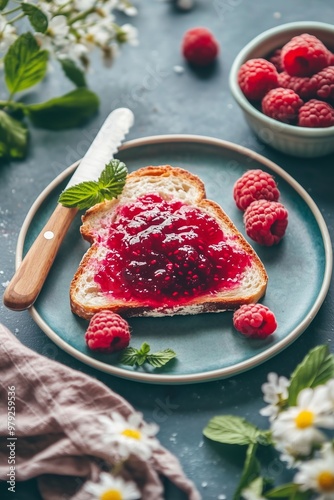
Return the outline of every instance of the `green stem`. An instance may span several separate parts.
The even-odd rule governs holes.
[[[2,13],[3,16],[5,16],[13,13],[21,9],[21,5],[18,6]]]
[[[23,18],[25,15],[26,14],[22,13],[18,15],[9,21],[10,23],[11,24]]]
[[[74,24],[76,22],[82,19],[85,19],[86,16],[95,11],[95,3],[94,6],[82,12],[68,21],[68,25],[70,26]]]

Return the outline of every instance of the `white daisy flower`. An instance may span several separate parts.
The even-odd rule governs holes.
[[[126,459],[129,455],[134,454],[146,460],[152,456],[152,451],[158,447],[158,440],[154,437],[160,428],[155,424],[148,424],[144,422],[140,413],[131,414],[127,420],[118,413],[112,412],[111,418],[103,416],[98,420],[105,426],[104,443],[115,448],[121,458]]]
[[[331,413],[332,408],[332,404],[328,397],[328,388],[323,385],[314,389],[308,388],[301,391],[298,396],[297,401],[297,406],[291,407],[285,411],[281,412],[272,424],[272,431],[274,440],[276,440],[277,448],[295,457],[300,456],[306,456],[310,454],[314,446],[323,442],[325,438],[324,434],[317,428],[323,428],[334,429],[334,419]]]
[[[17,36],[15,27],[8,23],[7,19],[4,16],[0,15],[0,53],[6,53],[11,44],[17,39]]]
[[[286,377],[282,376],[279,377],[276,373],[272,372],[268,374],[268,382],[264,383],[261,388],[264,395],[263,399],[267,403],[269,403],[269,405],[260,410],[260,414],[268,417],[271,422],[276,419],[277,416],[286,402],[288,397],[288,389],[290,382]]]
[[[305,462],[300,465],[299,470],[294,479],[294,482],[300,486],[300,490],[304,491],[311,490],[314,492],[321,493],[321,496],[317,497],[317,500],[334,500],[334,452],[332,447],[328,442],[323,448],[321,452],[321,458],[316,459]]]
[[[93,500],[136,500],[141,498],[141,495],[135,484],[132,482],[125,482],[122,478],[118,477],[116,478],[107,473],[104,472],[100,474],[99,483],[89,482],[84,486],[84,491],[92,495]]]

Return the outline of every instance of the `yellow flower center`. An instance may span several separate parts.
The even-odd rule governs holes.
[[[121,500],[123,499],[123,495],[118,491],[120,490],[107,490],[101,494],[100,499],[101,500]]]
[[[321,491],[326,492],[334,492],[334,474],[330,471],[324,471],[319,474],[319,475],[317,479],[318,481],[318,485]]]
[[[127,437],[134,439],[140,440],[141,438],[141,434],[139,430],[133,429],[124,429],[121,434]]]
[[[296,426],[301,429],[303,429],[308,427],[312,425],[314,421],[314,414],[312,411],[308,410],[303,410],[296,416],[295,420]]]

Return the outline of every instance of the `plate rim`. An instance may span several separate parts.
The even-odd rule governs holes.
[[[321,234],[324,247],[325,259],[325,266],[323,280],[316,300],[308,313],[303,319],[286,337],[264,351],[248,359],[235,364],[230,367],[220,368],[206,372],[194,373],[182,375],[173,375],[146,373],[126,370],[95,359],[71,346],[61,338],[44,320],[33,305],[29,308],[29,312],[36,323],[50,339],[64,351],[85,364],[105,373],[129,380],[157,384],[184,384],[206,382],[222,379],[245,372],[261,364],[281,352],[298,338],[312,322],[326,297],[331,281],[333,265],[333,255],[330,235],[325,221],[318,206],[304,188],[287,172],[281,167],[264,156],[248,148],[232,142],[209,136],[190,134],[164,134],[143,137],[126,141],[118,150],[122,151],[141,146],[164,144],[174,142],[178,143],[182,142],[197,143],[215,146],[235,152],[255,160],[275,172],[289,184],[301,197],[306,203],[314,216]],[[26,235],[35,214],[41,205],[59,184],[71,174],[79,164],[79,159],[56,176],[41,192],[32,205],[25,218],[20,230],[16,248],[15,267],[18,268],[23,258],[23,251]]]

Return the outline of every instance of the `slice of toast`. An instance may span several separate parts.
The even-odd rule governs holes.
[[[116,199],[98,204],[88,210],[82,218],[81,235],[92,244],[81,261],[70,287],[70,301],[72,312],[88,320],[98,311],[108,309],[125,317],[138,316],[158,316],[183,315],[234,310],[244,304],[257,302],[265,293],[268,279],[264,266],[253,249],[218,204],[206,198],[204,185],[200,178],[183,169],[166,165],[144,167],[128,175],[122,194]]]

